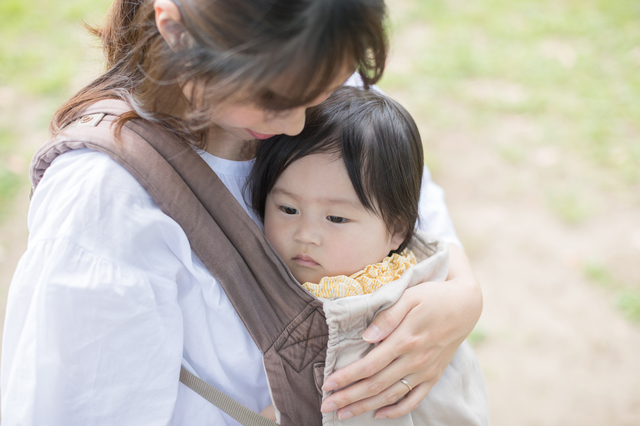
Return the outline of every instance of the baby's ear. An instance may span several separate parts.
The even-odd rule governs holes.
[[[393,232],[390,241],[390,246],[391,250],[389,251],[394,251],[398,249],[400,245],[404,242],[408,230],[406,225],[402,220],[397,220],[394,226]]]

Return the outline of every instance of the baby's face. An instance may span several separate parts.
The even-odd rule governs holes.
[[[296,161],[287,168],[279,178],[266,200],[265,217],[265,235],[279,255],[283,258],[297,280],[302,283],[307,282],[317,283],[325,276],[350,275],[371,264],[380,262],[391,251],[397,249],[404,239],[401,233],[390,233],[382,219],[364,208],[360,202],[348,176],[343,160],[328,154],[314,154]]]

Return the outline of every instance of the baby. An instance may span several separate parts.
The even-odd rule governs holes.
[[[266,140],[259,146],[249,184],[251,203],[264,222],[265,235],[295,277],[309,292],[322,300],[330,334],[325,369],[325,377],[365,355],[375,346],[361,339],[362,334],[377,312],[392,305],[407,287],[428,281],[442,281],[446,279],[448,267],[448,250],[446,244],[414,231],[418,217],[418,207],[423,169],[423,150],[417,127],[406,110],[385,95],[344,86],[335,92],[329,99],[308,113],[306,126],[302,133],[293,137],[282,135]],[[465,342],[442,377],[419,407],[401,419],[387,420],[395,425],[445,425],[488,425],[488,406],[484,381],[473,352]],[[333,411],[323,415],[323,424],[380,424],[372,412],[341,422]],[[408,392],[412,384],[406,383]]]

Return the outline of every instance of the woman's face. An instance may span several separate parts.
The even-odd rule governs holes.
[[[282,134],[294,136],[300,133],[304,128],[306,116],[306,109],[317,105],[324,101],[336,90],[343,85],[354,72],[352,67],[345,67],[320,95],[306,104],[293,108],[281,111],[272,111],[260,106],[246,94],[240,94],[217,104],[211,115],[210,126],[207,131],[204,150],[215,156],[234,161],[244,161],[252,159],[255,155],[256,141],[267,139],[273,136]],[[195,87],[193,82],[188,81],[182,88],[185,98],[191,102],[201,96],[203,92]],[[269,87],[275,93],[282,96],[287,95]]]
[[[324,92],[308,103],[298,107],[282,111],[273,111],[267,110],[248,100],[229,100],[214,111],[213,123],[226,132],[241,141],[260,140],[282,134],[294,136],[302,132],[305,122],[305,113],[306,109],[317,105],[324,101],[348,79],[353,73],[353,69],[349,67],[341,71],[335,79]]]
[[[294,108],[276,113],[257,106],[257,103],[246,100],[246,97],[239,96],[234,100],[228,100],[217,108],[212,118],[212,127],[207,145],[215,151],[215,145],[226,145],[233,143],[263,139],[279,134],[296,135],[302,131],[305,121],[305,110],[322,102],[335,90],[343,84],[353,74],[355,67],[352,63],[343,67],[339,72],[335,80],[327,86],[327,90],[307,104]],[[170,0],[154,0],[154,7],[156,24],[159,31],[162,36],[170,46],[175,46],[181,35],[176,33],[175,29],[180,27],[180,12],[175,3]],[[183,87],[183,92],[188,100],[192,100],[193,88],[192,82],[187,82]],[[282,76],[281,83],[287,83],[287,76]],[[269,88],[277,93],[276,88]]]
[[[307,108],[320,104],[330,95],[334,89],[321,94],[309,103],[302,106],[278,112],[270,111],[247,102],[229,102],[218,108],[214,114],[213,123],[225,131],[242,141],[246,141],[258,139],[266,139],[276,135],[283,134],[294,136],[301,132],[305,123],[305,112]]]
[[[306,115],[306,109],[317,105],[324,101],[336,90],[343,85],[353,73],[353,68],[344,69],[325,91],[308,103],[291,109],[276,112],[261,107],[248,96],[238,95],[233,99],[229,99],[219,104],[211,113],[211,119],[204,150],[218,157],[236,161],[248,160],[253,158],[256,146],[253,142],[266,139],[276,135],[284,134],[294,136],[300,133],[304,128]],[[187,82],[183,87],[183,92],[186,98],[190,100],[195,91],[191,82]]]

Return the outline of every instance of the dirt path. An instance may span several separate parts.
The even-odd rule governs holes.
[[[390,92],[409,109],[419,125],[428,154],[437,158],[434,180],[445,188],[451,215],[483,288],[485,307],[477,329],[481,338],[476,347],[488,384],[493,425],[631,426],[640,424],[640,325],[628,321],[615,306],[613,290],[596,286],[585,277],[584,266],[592,259],[601,260],[620,280],[640,286],[640,190],[613,184],[614,190],[603,189],[598,183],[608,172],[595,169],[572,153],[558,148],[543,147],[531,150],[523,161],[513,165],[499,154],[501,147],[536,127],[519,116],[506,116],[474,129],[461,127],[445,129],[420,110],[424,102],[416,90]],[[544,190],[568,184],[583,186],[599,207],[588,219],[578,225],[567,225],[548,209]],[[412,41],[420,28],[406,28],[394,37],[394,55],[389,62],[393,68],[410,66]],[[467,123],[465,105],[443,103],[453,122]],[[473,83],[490,85],[485,92],[499,97],[499,83]]]
[[[596,285],[585,277],[585,266],[594,261],[605,266],[616,279],[636,289],[640,288],[640,187],[631,188],[615,179],[610,171],[601,170],[561,147],[529,145],[514,162],[503,153],[540,133],[539,124],[524,116],[506,113],[479,124],[473,118],[482,103],[513,96],[513,87],[501,81],[465,81],[456,90],[472,90],[478,102],[473,106],[456,103],[455,97],[436,100],[440,115],[447,117],[448,124],[432,120],[423,106],[434,100],[424,98],[434,91],[421,88],[420,76],[413,76],[415,82],[410,88],[388,92],[408,108],[419,125],[428,156],[435,159],[434,180],[445,188],[451,215],[483,288],[485,305],[482,317],[476,329],[480,342],[475,345],[488,385],[493,426],[579,426],[623,426],[640,425],[640,324],[630,322],[616,306],[614,289]],[[429,28],[417,24],[399,28],[393,36],[389,71],[400,76],[410,76],[416,49],[429,33]],[[590,203],[587,218],[571,226],[549,207],[549,191],[561,192],[565,188],[576,190]],[[399,0],[390,3],[392,14],[402,15],[411,3]]]
[[[27,244],[28,232],[26,221],[26,217],[28,209],[28,198],[25,196],[15,202],[14,209],[11,214],[0,227],[0,318],[4,319],[8,289],[13,273],[21,255],[26,249]]]
[[[21,145],[15,150],[12,163],[13,171],[22,176],[28,176],[28,163],[31,155],[48,137],[48,132],[44,130],[35,131],[32,129],[43,129],[42,123],[49,114],[50,106],[42,101],[20,97],[15,91],[7,87],[0,87],[0,116],[2,121],[13,124],[12,128],[16,130]],[[21,255],[26,250],[28,234],[27,223],[27,216],[29,201],[28,196],[29,190],[26,178],[24,184],[14,199],[7,215],[0,224],[0,324],[3,323],[8,288],[14,271]]]
[[[579,266],[581,259],[615,250],[624,254],[635,253],[636,264],[629,261],[626,267],[634,270],[640,257],[640,250],[631,246],[629,230],[640,229],[640,208],[612,202],[609,211],[578,228],[569,228],[548,214],[539,199],[538,182],[532,178],[516,197],[511,193],[510,184],[517,172],[487,153],[486,141],[466,135],[443,135],[436,152],[442,163],[441,172],[436,178],[447,190],[450,209],[462,239],[466,243],[476,272],[483,286],[485,301],[484,312],[478,327],[487,338],[476,348],[488,381],[493,425],[640,425],[640,329],[625,320],[612,302],[609,290],[595,287],[585,279]]]

